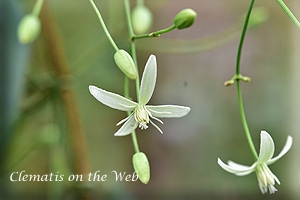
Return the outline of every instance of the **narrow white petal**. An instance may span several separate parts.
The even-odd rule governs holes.
[[[150,55],[150,56],[145,66],[141,82],[139,98],[139,103],[142,105],[146,105],[149,101],[153,93],[155,87],[157,74],[157,67],[156,58],[154,55]]]
[[[235,175],[240,176],[244,176],[249,174],[253,172],[255,169],[256,164],[254,163],[253,165],[249,166],[242,165],[234,162],[232,161],[228,161],[228,166],[232,167],[236,169],[242,170],[246,170],[246,172],[236,173],[235,174]]]
[[[89,89],[90,93],[99,101],[104,104],[112,108],[117,109],[123,111],[133,111],[137,105],[138,104],[120,95],[110,92],[104,90],[95,86],[91,86],[90,84]]]
[[[249,169],[249,166],[244,165],[240,164],[234,162],[229,160],[228,162],[228,166],[232,167],[236,169],[245,170]]]
[[[245,176],[255,171],[256,163],[254,163],[250,166],[247,166],[235,163],[231,161],[230,161],[232,166],[232,164],[236,166],[234,167],[238,167],[242,170],[246,170],[247,171],[236,173],[235,174],[235,175],[240,176]],[[228,164],[229,166],[229,162],[228,160]]]
[[[153,116],[163,118],[175,118],[182,117],[189,113],[190,109],[189,107],[174,105],[164,105],[154,106],[146,105],[146,108],[150,111]]]
[[[286,143],[282,150],[279,154],[279,155],[267,161],[268,166],[269,165],[272,164],[278,160],[283,156],[289,151],[291,147],[293,142],[293,138],[290,136],[288,136]]]
[[[226,171],[237,175],[242,173],[246,173],[244,174],[246,175],[252,172],[254,168],[254,167],[251,166],[247,168],[241,169],[239,168],[241,167],[235,167],[227,165],[221,161],[222,160],[218,158],[218,162],[217,163]]]
[[[253,170],[249,170],[249,171],[237,173],[235,173],[235,175],[240,176],[244,176],[249,174],[255,171]]]
[[[138,124],[133,116],[135,115],[131,115],[129,118],[122,126],[114,135],[115,136],[124,136],[129,134],[134,131],[137,127]]]
[[[271,159],[274,153],[274,143],[272,137],[265,131],[261,131],[261,136],[260,134],[261,139],[260,144],[260,150],[258,163],[262,163],[266,162]]]

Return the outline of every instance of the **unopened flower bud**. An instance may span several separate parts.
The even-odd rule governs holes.
[[[233,80],[228,80],[230,81],[227,81],[223,84],[227,87],[233,85],[235,81]]]
[[[148,160],[146,156],[143,152],[138,152],[133,155],[133,166],[135,171],[139,178],[142,183],[147,184],[149,182],[150,176],[150,168]]]
[[[175,17],[173,22],[177,29],[182,29],[190,27],[194,22],[197,15],[197,14],[194,10],[190,9],[185,9],[181,11],[180,11]]]
[[[140,34],[142,34],[148,32],[152,25],[152,15],[151,11],[145,6],[143,5],[139,5],[133,9],[132,16],[132,23],[135,33]]]
[[[19,41],[23,44],[28,44],[32,42],[36,39],[40,32],[41,27],[41,23],[39,18],[35,15],[33,14],[29,14],[25,16],[24,16],[19,24],[18,29],[18,35]]]
[[[250,77],[243,77],[245,76],[241,77],[241,80],[245,82],[250,82],[251,78],[250,80]]]
[[[131,79],[136,79],[137,75],[136,69],[132,58],[125,50],[118,50],[114,55],[114,59],[117,65],[123,73]]]

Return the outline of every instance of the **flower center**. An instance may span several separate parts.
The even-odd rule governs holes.
[[[145,106],[146,105],[138,105],[135,110],[135,118],[136,120],[139,124],[139,128],[143,129],[147,129],[148,128],[147,124],[149,123],[149,114]]]
[[[274,187],[275,183],[275,180],[279,185],[280,183],[278,179],[271,171],[266,164],[267,163],[260,163],[262,164],[258,164],[256,168],[257,177],[259,182],[259,186],[262,192],[262,193],[266,193],[268,190],[269,189],[270,194],[271,194],[278,190]]]

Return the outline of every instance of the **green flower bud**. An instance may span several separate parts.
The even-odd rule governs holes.
[[[248,77],[241,77],[241,80],[245,82],[250,82],[252,80]]]
[[[118,50],[114,55],[114,59],[117,65],[123,73],[131,79],[136,79],[137,75],[136,69],[132,58],[125,50]]]
[[[29,14],[25,16],[24,16],[19,24],[18,29],[18,35],[19,41],[23,44],[28,44],[32,42],[36,39],[40,32],[41,27],[41,23],[39,18],[35,15],[33,14]]]
[[[173,21],[177,29],[182,29],[190,27],[194,22],[197,15],[197,14],[194,10],[190,9],[185,9],[181,11],[175,16],[175,17]]]
[[[223,84],[227,87],[230,86],[234,84],[235,80],[228,80],[230,81],[227,81]]]
[[[150,168],[148,160],[146,156],[143,152],[138,152],[140,153],[135,153],[133,156],[133,166],[135,171],[139,178],[142,183],[147,184],[149,182],[150,176]]]
[[[254,8],[252,12],[251,16],[249,20],[249,26],[252,27],[256,26],[263,23],[267,20],[269,16],[269,12],[266,8],[262,7],[257,7],[259,8]]]
[[[145,6],[144,5],[140,5],[136,7],[135,7],[132,12],[132,23],[135,33],[140,34],[142,34],[148,32],[152,25],[152,19],[153,19],[151,11]]]

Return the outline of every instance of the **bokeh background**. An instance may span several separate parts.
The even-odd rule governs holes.
[[[126,116],[125,112],[114,110],[96,101],[87,89],[91,84],[122,95],[124,86],[124,76],[113,61],[114,50],[110,45],[88,0],[83,1],[61,0],[46,0],[41,15],[52,14],[54,25],[47,21],[41,25],[56,31],[59,45],[50,45],[48,39],[52,32],[43,28],[43,32],[33,44],[24,46],[18,43],[16,32],[18,24],[22,17],[32,9],[35,1],[1,0],[0,8],[1,92],[0,104],[1,108],[1,158],[0,199],[91,199],[218,199],[222,200],[257,199],[278,199],[295,200],[300,198],[299,162],[300,78],[300,32],[293,24],[275,1],[257,1],[255,7],[265,7],[269,19],[249,29],[246,37],[242,58],[241,73],[252,78],[251,83],[242,83],[242,91],[246,115],[256,148],[258,151],[260,130],[265,130],[271,134],[275,143],[275,156],[279,153],[289,135],[293,136],[294,144],[289,153],[269,168],[280,178],[281,185],[275,185],[278,190],[274,195],[262,195],[258,187],[255,173],[242,177],[238,177],[226,172],[217,165],[218,156],[224,161],[231,160],[248,165],[252,165],[253,159],[243,129],[238,108],[236,86],[224,87],[223,83],[234,75],[237,48],[242,27],[242,20],[248,8],[250,1],[225,0],[146,0],[145,3],[153,13],[154,18],[152,30],[156,31],[170,26],[175,15],[184,8],[193,8],[198,14],[195,24],[190,29],[176,30],[154,39],[145,39],[137,41],[138,61],[140,76],[149,54],[156,54],[158,63],[158,74],[156,87],[150,103],[154,105],[166,104],[185,105],[191,107],[191,112],[182,119],[163,119],[163,136],[152,126],[143,131],[136,130],[141,151],[147,154],[151,167],[151,180],[146,186],[139,182],[116,182],[111,175],[112,170],[133,174],[132,159],[134,152],[130,136],[114,138],[113,133],[119,128],[114,125]],[[12,182],[8,179],[11,173],[26,170],[26,174],[43,174],[56,173],[68,175],[78,172],[83,168],[94,172],[98,170],[110,177],[106,182],[76,183],[67,181],[59,182]],[[128,33],[122,0],[95,0],[113,37],[120,48],[128,49]],[[58,76],[50,52],[64,52],[63,63],[69,68],[68,77]],[[80,145],[74,147],[69,120],[74,117],[79,116],[76,130],[80,126],[85,139],[77,138]],[[296,15],[300,18],[300,3],[295,0],[290,0],[286,2]],[[72,94],[62,99],[64,88]],[[86,156],[75,155],[86,147]],[[134,84],[131,83],[131,96],[135,99]],[[82,166],[77,166],[78,159],[82,162]],[[67,106],[70,114],[64,112]],[[136,2],[130,1],[133,8]],[[65,101],[74,103],[65,105]]]

